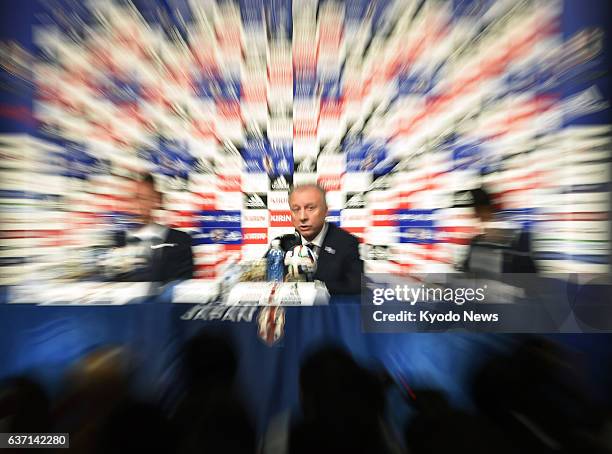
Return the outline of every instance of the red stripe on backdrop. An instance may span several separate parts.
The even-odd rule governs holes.
[[[365,228],[366,227],[341,227],[345,230],[358,238],[359,242],[362,243],[364,242]]]
[[[438,232],[437,237],[439,241],[443,243],[447,243],[463,245],[467,245],[470,241],[478,232],[477,227],[459,227],[443,226],[437,228]]]
[[[397,226],[397,209],[373,209],[372,212],[372,226]]]

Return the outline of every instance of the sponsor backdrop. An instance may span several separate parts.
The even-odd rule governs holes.
[[[64,0],[51,3],[31,0],[2,17],[11,19],[2,30],[1,187],[2,283],[31,279],[79,278],[95,264],[97,247],[108,244],[109,233],[129,223],[130,199],[127,180],[138,172],[151,170],[164,197],[164,209],[158,214],[161,221],[193,234],[198,279],[215,279],[230,261],[260,258],[272,237],[292,231],[286,193],[290,185],[316,181],[328,190],[329,219],[360,238],[368,273],[424,273],[449,271],[460,261],[468,240],[475,232],[471,210],[452,207],[454,192],[488,185],[504,220],[531,230],[539,269],[552,272],[607,272],[610,241],[609,90],[603,2],[543,1],[321,1],[258,0],[198,2],[184,0],[82,3]]]
[[[275,0],[211,1],[129,1],[23,0],[0,3],[0,213],[0,276],[2,283],[83,277],[96,263],[99,248],[108,245],[108,233],[130,223],[129,177],[142,170],[152,171],[165,197],[161,220],[193,234],[198,278],[214,279],[231,260],[260,257],[272,237],[291,231],[286,192],[289,184],[316,181],[329,190],[330,219],[361,238],[368,272],[439,273],[453,268],[475,226],[470,210],[453,209],[453,192],[488,184],[505,218],[531,230],[539,267],[550,272],[607,271],[609,244],[609,49],[605,39],[611,15],[608,0],[491,1],[353,0],[329,2]],[[511,337],[463,334],[369,334],[361,332],[360,306],[335,300],[328,307],[287,308],[283,348],[271,348],[257,340],[257,324],[183,319],[193,305],[162,304],[109,307],[50,307],[0,303],[0,376],[34,370],[49,383],[59,384],[66,366],[99,345],[130,345],[139,372],[137,389],[147,394],[175,381],[168,363],[185,339],[204,326],[232,334],[241,353],[240,379],[262,430],[270,417],[298,402],[299,358],[315,341],[332,339],[349,346],[359,358],[378,358],[398,380],[415,387],[438,387],[448,392],[455,402],[466,402],[465,387],[474,366],[511,341]],[[590,368],[604,391],[609,339],[597,335],[559,338],[576,349],[590,352]]]

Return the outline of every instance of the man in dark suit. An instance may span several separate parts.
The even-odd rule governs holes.
[[[311,249],[316,259],[316,271],[312,277],[325,283],[330,294],[358,294],[361,290],[361,279],[363,272],[363,263],[359,257],[358,239],[344,230],[332,224],[325,221],[328,210],[325,197],[325,191],[318,185],[311,184],[294,187],[289,194],[289,200],[292,222],[296,230],[296,234],[281,236],[281,246],[284,251],[288,251],[296,246],[303,245]]]
[[[461,199],[463,203],[456,203],[455,206],[472,206],[476,216],[482,228],[482,233],[476,236],[471,240],[467,256],[460,267],[461,271],[470,272],[478,274],[521,273],[536,273],[537,269],[532,256],[529,231],[514,227],[495,225],[496,213],[489,193],[482,187],[457,194],[457,198]]]
[[[134,194],[136,226],[131,230],[118,232],[115,236],[115,245],[119,255],[125,250],[125,255],[131,258],[134,265],[117,273],[114,279],[124,281],[146,281],[166,283],[172,281],[189,279],[193,278],[194,264],[192,250],[192,238],[187,233],[172,229],[154,222],[154,211],[161,206],[161,194],[155,187],[153,176],[149,174],[134,183]]]

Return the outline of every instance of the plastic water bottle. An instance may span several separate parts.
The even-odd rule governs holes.
[[[282,282],[284,275],[284,253],[280,245],[280,240],[276,239],[271,242],[271,248],[267,255],[267,280],[274,282]]]

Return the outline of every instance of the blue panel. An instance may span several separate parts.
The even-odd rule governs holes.
[[[198,213],[199,225],[203,228],[240,228],[241,220],[241,211],[225,211],[221,210],[219,211],[202,211]]]
[[[242,235],[240,227],[236,228],[223,228],[217,227],[215,228],[209,227],[199,229],[199,232],[193,235],[193,245],[210,244],[242,244]]]
[[[339,210],[329,210],[326,219],[327,222],[335,224],[336,226],[340,226],[341,215],[341,211]]]
[[[434,220],[435,210],[397,210],[397,216],[400,233],[400,243],[411,243],[428,244],[436,242],[435,233],[436,228]]]
[[[362,144],[352,144],[346,151],[347,161],[346,170],[349,172],[355,172],[374,171],[378,164],[382,162],[386,159],[387,155],[386,149],[382,145],[367,143]],[[396,164],[389,162],[378,168],[376,174],[382,174],[388,172],[390,170],[389,166],[392,167]]]

